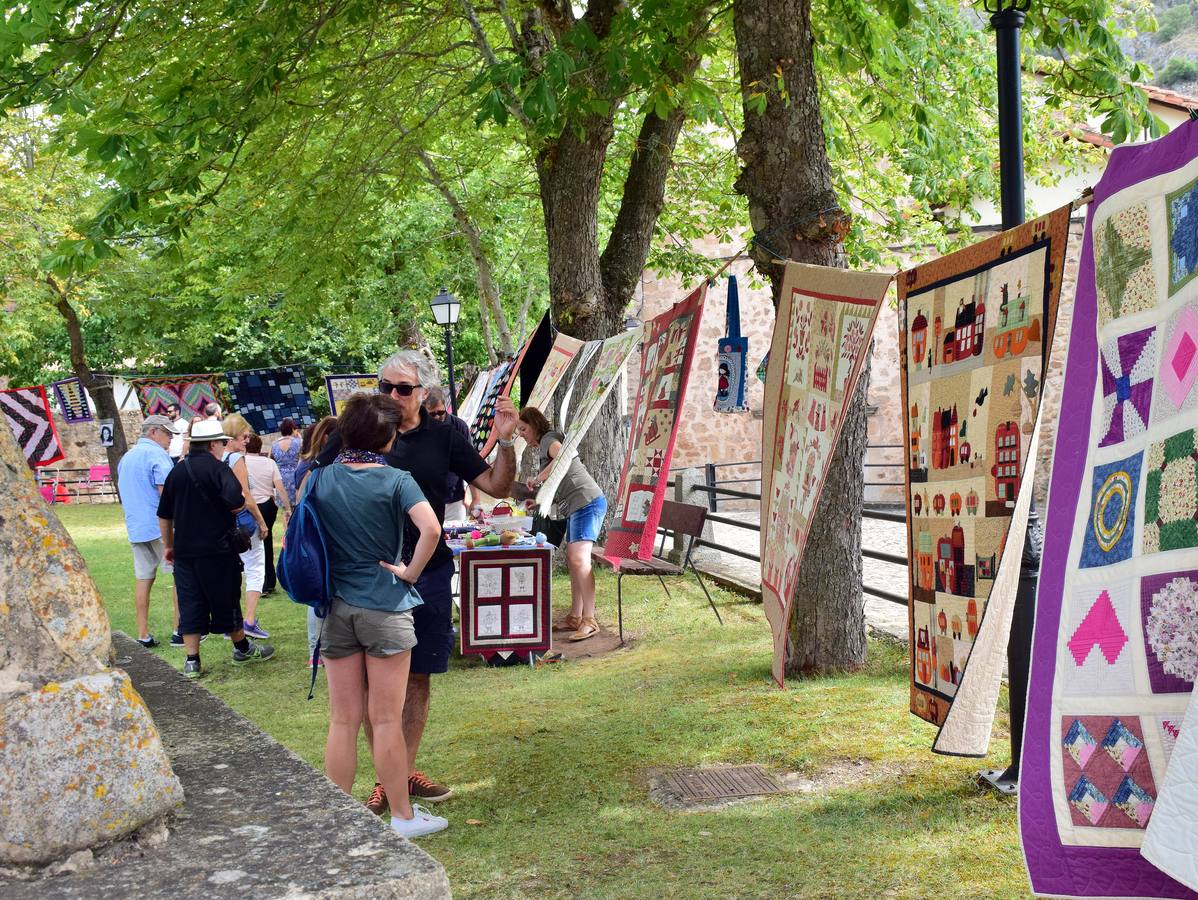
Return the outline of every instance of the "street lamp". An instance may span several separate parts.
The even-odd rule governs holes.
[[[459,316],[461,305],[460,301],[443,286],[440,292],[430,303],[430,308],[436,322],[444,328],[448,375],[449,401],[450,411],[456,414],[456,393],[454,377],[454,369],[452,349],[452,328],[456,323]]]

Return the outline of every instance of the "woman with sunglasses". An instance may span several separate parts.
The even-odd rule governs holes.
[[[253,433],[246,419],[237,412],[224,417],[221,423],[229,442],[222,459],[233,472],[242,488],[246,504],[245,510],[239,515],[239,524],[253,528],[250,549],[240,555],[244,569],[245,585],[243,617],[246,635],[258,639],[265,639],[271,636],[258,624],[257,609],[264,585],[266,575],[264,539],[268,530],[264,519],[251,491],[245,457],[248,440]]]
[[[343,444],[333,464],[322,469],[319,478],[308,482],[326,538],[334,601],[323,628],[322,644],[329,684],[330,721],[325,760],[326,774],[347,793],[351,793],[356,771],[358,734],[368,716],[371,728],[370,746],[378,778],[391,800],[393,830],[405,837],[417,837],[445,829],[449,822],[409,802],[406,786],[409,770],[402,724],[412,650],[417,644],[412,612],[424,604],[415,586],[441,538],[441,527],[432,508],[408,473],[387,465],[385,454],[393,447],[400,418],[398,407],[386,397],[355,393],[341,408],[338,423]],[[419,536],[413,547],[406,544],[405,524],[409,522]]]
[[[554,624],[554,629],[572,631],[566,639],[575,642],[590,638],[601,631],[595,616],[595,580],[591,565],[591,551],[602,527],[608,503],[602,491],[576,456],[570,464],[554,498],[555,518],[566,518],[567,563],[571,584],[572,603],[570,613]],[[554,429],[538,408],[528,406],[521,410],[517,427],[520,436],[531,446],[539,446],[541,471],[526,483],[529,490],[535,492],[544,480],[551,462],[561,451],[564,435]]]

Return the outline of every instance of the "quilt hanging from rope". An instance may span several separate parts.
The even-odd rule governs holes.
[[[631,418],[631,430],[613,516],[605,545],[605,556],[609,558],[647,559],[651,556],[666,492],[671,459],[675,444],[708,286],[705,280],[698,288],[670,309],[646,323],[636,398]]]
[[[301,429],[315,421],[302,365],[228,372],[226,377],[233,406],[259,435],[277,433],[283,418],[292,418]]]
[[[37,467],[49,465],[64,458],[44,386],[0,390],[0,406],[16,441],[30,466]]]
[[[900,342],[906,454],[909,580],[909,629],[912,666],[910,696],[912,713],[939,726],[933,751],[952,755],[985,756],[998,697],[1030,507],[1032,479],[1023,475],[1035,455],[1036,426],[1049,347],[1053,340],[1072,206],[1068,206],[960,251],[898,275]]]
[[[773,361],[768,370],[764,395],[760,545],[763,606],[773,637],[772,677],[782,687],[790,611],[806,542],[827,471],[839,437],[845,409],[851,401],[868,350],[876,319],[892,276],[791,263],[787,263],[769,355]]]
[[[188,420],[201,413],[208,403],[221,403],[219,390],[214,375],[197,374],[159,377],[141,377],[129,379],[129,383],[134,386],[143,415],[165,415],[168,405],[176,403],[180,405],[180,416]]]
[[[364,374],[352,375],[340,374],[325,376],[326,389],[330,408],[330,415],[338,416],[338,405],[349,399],[353,394],[361,392],[371,394],[378,392],[378,378],[376,374]]]
[[[1088,212],[1065,364],[1060,421],[1057,428],[1045,521],[1045,543],[1039,581],[1020,782],[1020,831],[1033,889],[1039,895],[1198,897],[1198,723],[1192,699],[1198,665],[1198,279],[1198,123],[1188,122],[1157,142],[1114,148]]]
[[[64,420],[69,424],[88,422],[93,420],[87,395],[78,377],[74,377],[55,382],[52,386]]]
[[[556,492],[567,472],[580,444],[622,372],[626,362],[645,332],[645,326],[639,326],[609,338],[597,346],[591,345],[581,351],[580,368],[586,364],[591,352],[598,354],[584,391],[570,415],[565,432],[566,437],[558,454],[552,461],[535,499],[542,514],[549,515]],[[567,396],[571,395],[580,369],[573,375]]]
[[[522,405],[535,407],[545,413],[548,418],[552,419],[552,411],[547,407],[555,391],[584,342],[559,332],[555,337],[534,386],[528,394]]]

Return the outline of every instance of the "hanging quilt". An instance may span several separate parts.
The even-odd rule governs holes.
[[[79,378],[74,377],[55,382],[52,386],[64,420],[69,424],[88,422],[93,420],[87,395]]]
[[[782,687],[790,612],[809,529],[838,439],[846,407],[851,401],[869,347],[876,319],[892,276],[787,263],[769,354],[774,361],[766,380],[762,441],[761,546],[763,607],[773,635],[773,678]]]
[[[557,387],[561,382],[569,366],[583,346],[583,342],[559,332],[556,336],[535,385],[525,397],[522,405],[535,407],[551,418],[550,412],[547,408]]]
[[[529,405],[528,399],[548,358],[554,342],[554,329],[550,320],[550,315],[547,310],[529,340],[519,370],[519,385],[520,407]]]
[[[669,471],[705,301],[707,285],[706,281],[683,300],[645,324],[645,337],[636,402],[631,417],[631,431],[612,521],[605,544],[604,556],[608,558],[647,559],[651,556],[666,492]]]
[[[478,408],[481,403],[483,393],[489,383],[491,370],[482,370],[476,376],[469,390],[459,396],[454,414],[467,423],[471,423],[477,414]]]
[[[343,403],[356,393],[365,393],[372,394],[378,392],[378,377],[374,374],[361,374],[357,375],[331,375],[325,376],[325,380],[331,415],[338,416],[338,404]]]
[[[541,514],[550,515],[554,497],[582,441],[620,375],[628,358],[636,347],[645,331],[645,326],[639,325],[635,328],[616,335],[604,341],[593,351],[597,357],[585,390],[568,422],[565,432],[566,437],[558,454],[551,462],[536,498]],[[586,362],[590,355],[585,348],[581,353],[580,365]],[[572,381],[567,397],[572,396],[574,385]]]
[[[471,426],[471,439],[475,446],[483,457],[482,448],[487,445],[490,438],[497,401],[501,395],[506,395],[505,389],[510,389],[510,384],[516,373],[516,369],[513,360],[508,360],[486,373],[488,380],[480,398],[478,407],[472,420],[467,420]]]
[[[181,417],[189,420],[196,415],[200,415],[207,404],[221,402],[214,376],[200,374],[157,377],[142,377],[129,379],[129,383],[136,391],[143,415],[166,415],[167,406],[178,403]]]
[[[1001,681],[1030,507],[1032,478],[1023,478],[1027,461],[1035,461],[1035,437],[1047,352],[1052,345],[1072,207],[1067,207],[898,276],[900,307],[900,347],[907,466],[909,617],[912,668],[911,711],[940,727],[932,750],[952,755],[981,756],[986,754]]]
[[[44,386],[0,390],[0,406],[17,443],[31,467],[47,466],[64,458]]]
[[[302,428],[316,421],[313,412],[302,366],[285,366],[277,368],[227,372],[226,377],[233,406],[259,435],[277,433],[282,419],[291,418]]]
[[[713,409],[718,412],[733,412],[748,411],[744,396],[747,370],[748,337],[741,337],[737,282],[735,276],[728,276],[726,326],[727,334],[719,340],[717,347],[717,387]]]
[[[1064,374],[1063,392],[1047,502],[1045,540],[1038,590],[1020,779],[1020,830],[1033,890],[1040,895],[1198,897],[1198,784],[1197,721],[1185,717],[1198,679],[1198,440],[1194,429],[1198,372],[1198,215],[1198,124],[1189,121],[1158,142],[1114,148],[1088,213]],[[1149,862],[1190,882],[1190,891]]]

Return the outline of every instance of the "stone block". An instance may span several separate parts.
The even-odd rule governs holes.
[[[43,864],[90,847],[116,840],[183,803],[183,790],[174,773],[148,711],[124,671],[114,670],[85,675],[68,681],[45,683],[40,689],[11,697],[0,705],[3,739],[0,743],[0,859],[14,863]]]

